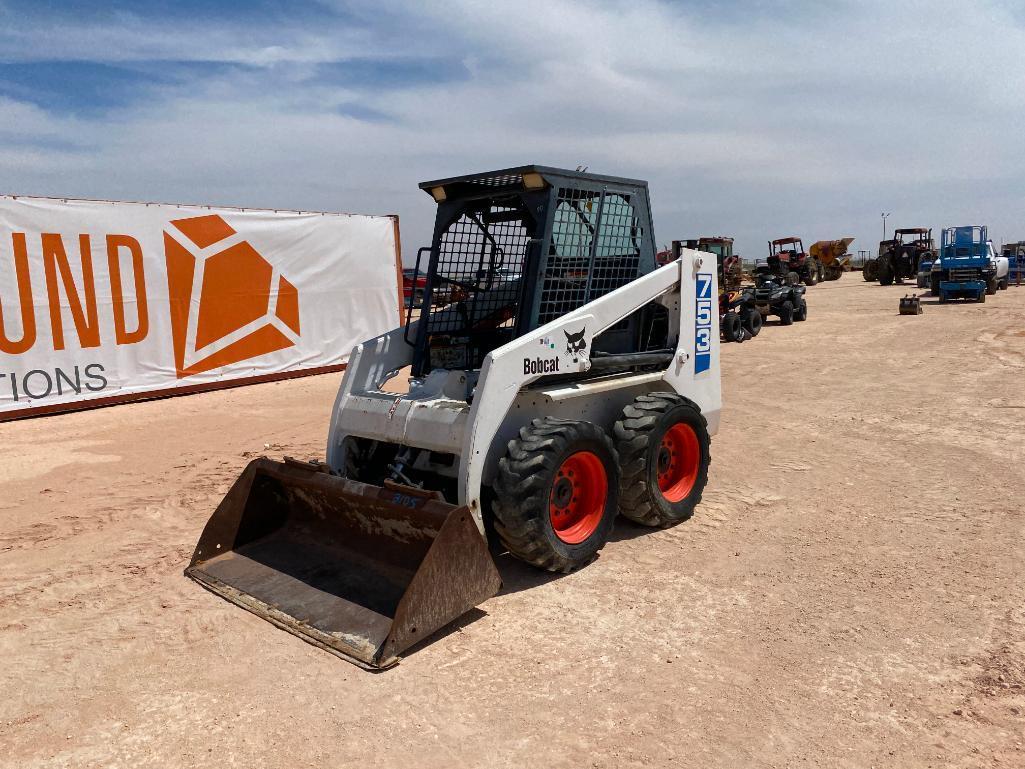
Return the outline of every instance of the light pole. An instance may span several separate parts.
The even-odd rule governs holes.
[[[885,213],[881,213],[882,220],[883,234],[882,240],[887,240],[886,236],[887,232],[886,227],[886,219],[892,214],[889,212]]]

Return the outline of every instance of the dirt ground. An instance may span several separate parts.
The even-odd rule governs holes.
[[[981,305],[926,306],[922,317],[897,317],[897,299],[908,289],[865,284],[857,274],[809,290],[810,320],[786,329],[769,325],[755,341],[723,347],[725,410],[705,499],[692,521],[662,532],[621,523],[599,560],[576,574],[555,578],[501,558],[505,590],[454,630],[440,634],[385,674],[367,674],[205,591],[181,575],[204,522],[237,473],[256,454],[321,456],[338,374],[0,425],[0,690],[0,767],[484,767],[1024,767],[1025,759],[1025,288],[1003,292]]]

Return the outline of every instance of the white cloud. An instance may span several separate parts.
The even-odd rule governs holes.
[[[164,59],[225,61],[258,67],[155,89],[146,100],[95,117],[78,117],[0,100],[0,157],[9,191],[20,192],[400,213],[409,254],[430,234],[431,202],[415,185],[423,179],[528,162],[573,166],[650,179],[659,240],[713,233],[735,234],[744,253],[760,254],[767,238],[792,231],[811,239],[856,235],[855,248],[874,248],[879,236],[879,210],[893,210],[891,225],[946,225],[978,220],[1006,239],[1024,238],[1025,148],[1019,128],[1025,116],[1025,32],[1011,5],[987,2],[789,4],[776,16],[756,4],[727,12],[709,3],[700,14],[680,4],[525,0],[516,4],[460,0],[443,4],[389,4],[385,23],[375,25],[376,4],[343,4],[363,22],[273,25],[194,18],[172,28],[129,15],[118,24],[66,24],[55,32],[35,19],[0,34],[0,57],[10,60],[52,57],[55,46],[41,46],[44,32],[65,58],[111,61]],[[375,87],[374,83],[333,84],[313,77],[315,64],[367,56],[391,59],[427,56],[462,59],[466,77]],[[346,104],[390,116],[387,122],[346,118]]]

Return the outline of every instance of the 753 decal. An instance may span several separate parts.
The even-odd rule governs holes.
[[[713,279],[711,273],[699,273],[696,277],[695,347],[695,375],[710,369],[711,361],[713,306],[712,289]]]

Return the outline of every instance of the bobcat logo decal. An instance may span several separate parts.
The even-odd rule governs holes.
[[[574,334],[564,331],[567,341],[566,352],[572,356],[575,363],[582,354],[586,349],[588,345],[584,339],[586,332],[586,327],[579,332]]]

